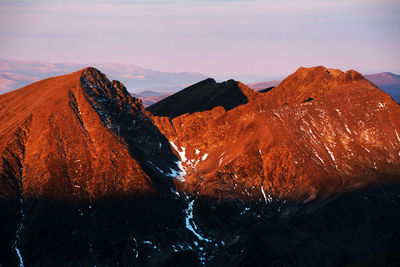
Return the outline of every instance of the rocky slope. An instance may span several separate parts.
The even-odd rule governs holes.
[[[262,198],[266,195],[288,198],[302,197],[310,199],[335,192],[342,192],[365,183],[400,177],[400,141],[399,137],[400,119],[400,106],[387,95],[355,71],[344,72],[317,67],[308,69],[300,69],[268,93],[258,95],[253,101],[226,112],[222,107],[216,107],[210,111],[182,115],[172,120],[165,118],[156,118],[159,128],[169,140],[173,140],[177,150],[182,154],[183,164],[187,172],[185,184],[177,182],[177,187],[182,187],[184,191],[214,197]]]
[[[96,69],[89,68],[67,75],[48,79],[0,96],[0,212],[0,263],[4,265],[47,266],[130,266],[194,266],[198,265],[219,266],[226,264],[234,266],[338,266],[371,260],[386,261],[388,255],[396,255],[400,238],[400,194],[400,106],[356,71],[343,72],[322,67],[301,68],[284,80],[280,85],[265,93],[258,93],[233,80],[219,84],[212,80],[206,80],[164,100],[161,104],[146,111],[139,100],[132,97],[121,83],[109,80]]]

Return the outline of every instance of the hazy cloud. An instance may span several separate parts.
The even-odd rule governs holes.
[[[278,1],[176,1],[54,1],[0,1],[0,57],[33,60],[86,62],[90,61],[132,63],[146,67],[168,71],[197,71],[212,75],[219,74],[286,74],[301,65],[324,65],[343,68],[354,68],[363,71],[374,71],[381,70],[400,71],[400,5],[398,1],[380,0],[328,1],[294,0]]]

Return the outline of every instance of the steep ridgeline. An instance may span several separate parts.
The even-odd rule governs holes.
[[[152,114],[159,116],[166,116],[174,118],[185,113],[191,113],[209,110],[217,106],[221,106],[228,110],[232,109],[238,106],[246,103],[258,94],[258,93],[239,82],[233,80],[229,80],[218,84],[214,79],[209,78],[186,88],[154,104],[147,108]]]
[[[151,114],[144,109],[140,101],[130,96],[121,82],[107,80],[105,75],[92,68],[42,81],[0,96],[0,236],[0,264],[34,266],[219,266],[223,265],[236,266],[341,266],[373,259],[381,262],[395,259],[400,238],[400,106],[356,71],[343,72],[322,67],[301,68],[267,93],[258,93],[233,80],[221,83],[208,79],[181,91],[150,107]]]

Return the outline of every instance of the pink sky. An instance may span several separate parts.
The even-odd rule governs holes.
[[[163,71],[176,72],[184,71],[199,72],[212,76],[255,76],[276,77],[291,73],[300,66],[324,65],[328,67],[347,69],[353,68],[364,73],[384,71],[400,72],[400,2],[393,0],[362,0],[315,1],[310,0],[258,1],[178,1],[71,1],[68,5],[61,1],[35,1],[35,5],[27,1],[1,1],[0,6],[0,58],[82,63],[91,62],[110,62],[132,64]]]

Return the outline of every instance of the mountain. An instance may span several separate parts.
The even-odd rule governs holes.
[[[231,80],[222,83],[218,83],[213,79],[209,78],[186,88],[148,107],[148,109],[153,115],[162,116],[176,117],[185,113],[191,113],[209,110],[217,106],[221,106],[227,110],[233,109],[237,106],[247,103],[249,98],[258,93],[239,82]]]
[[[381,72],[383,73],[378,73],[365,75],[365,78],[377,85],[399,85],[400,83],[400,75],[398,75],[388,72]]]
[[[145,69],[135,65],[116,64],[106,63],[102,64],[94,63],[86,64],[58,63],[12,60],[4,59],[0,59],[0,94],[11,91],[39,80],[72,72],[78,69],[82,69],[88,65],[95,67],[105,72],[114,79],[122,81],[127,87],[129,92],[138,92],[146,90],[154,90],[158,92],[164,92],[177,91],[206,77],[205,75],[198,73],[180,72],[182,73],[169,73]]]
[[[164,135],[170,140],[174,140],[176,146],[186,153],[188,169],[197,161],[196,169],[186,175],[186,182],[180,185],[188,191],[201,186],[201,191],[192,193],[215,197],[219,195],[236,196],[246,189],[253,198],[262,198],[264,192],[286,198],[313,198],[351,187],[386,177],[400,177],[399,143],[398,134],[400,124],[400,107],[390,97],[364,78],[360,73],[354,71],[342,72],[338,70],[329,70],[323,67],[301,68],[267,93],[259,93],[253,92],[254,98],[248,97],[249,103],[241,105],[227,112],[219,104],[206,106],[208,111],[190,114],[197,105],[195,91],[192,98],[187,95],[183,98],[193,105],[165,105],[163,109],[158,109],[156,115],[168,116],[174,119],[157,118],[159,127]],[[235,192],[233,185],[236,180],[241,180],[244,187]],[[177,106],[188,108],[178,112],[184,115],[175,118],[174,110]],[[184,90],[158,103],[160,104],[184,92]],[[202,162],[201,158],[202,154],[207,154],[207,158]],[[156,104],[148,108],[151,113]]]
[[[389,94],[399,103],[400,103],[400,75],[398,75],[388,72],[384,72],[380,73],[372,74],[365,75],[365,78],[377,85],[380,88]]]
[[[46,265],[47,253],[59,265],[66,265],[69,261],[73,265],[88,265],[85,259],[97,254],[102,262],[112,260],[107,253],[122,242],[132,242],[125,227],[134,227],[138,235],[147,233],[140,226],[135,228],[136,224],[143,223],[149,226],[151,231],[157,231],[158,220],[180,220],[170,226],[179,225],[185,230],[183,214],[174,212],[177,206],[171,177],[159,171],[178,173],[177,158],[172,152],[168,141],[154,125],[138,99],[132,98],[123,85],[115,80],[111,82],[96,69],[88,68],[71,74],[44,80],[0,96],[0,116],[1,126],[0,135],[1,167],[0,202],[2,214],[0,221],[1,229],[1,244],[0,263],[10,266],[17,265],[13,256],[22,254],[26,265]],[[131,218],[141,218],[140,222],[132,222],[127,226],[125,220],[117,221],[118,229],[101,229],[109,224],[113,224],[112,217],[118,215],[126,205],[133,209],[124,216]],[[50,244],[46,236],[56,236],[61,243]],[[156,214],[148,214],[147,209],[153,210]],[[104,238],[108,239],[111,243],[104,244]],[[168,196],[169,201],[164,200]]]
[[[345,72],[319,67],[299,69],[267,93],[259,93],[236,81],[217,83],[209,78],[165,99],[156,111],[160,117],[144,109],[140,100],[132,97],[119,81],[110,81],[98,70],[91,68],[41,81],[0,96],[0,236],[0,263],[6,266],[92,266],[96,265],[173,266],[266,266],[339,266],[372,262],[398,264],[400,232],[400,136],[400,105],[355,70]]]
[[[393,99],[400,103],[400,76],[389,72],[383,72],[381,73],[370,74],[363,76],[368,80],[375,84],[381,89],[392,96]],[[252,83],[248,84],[249,87],[255,90],[260,91],[272,87],[276,86],[280,84],[281,80],[271,81]]]

